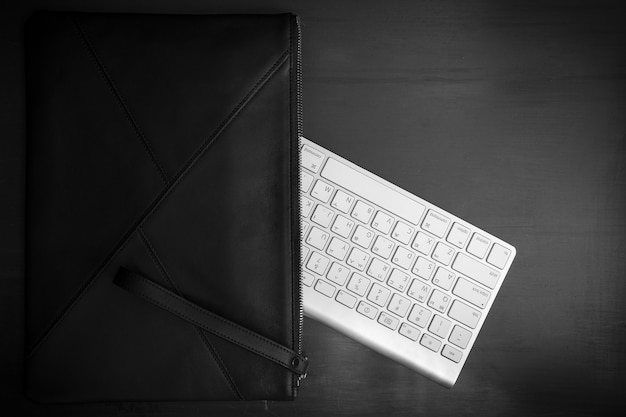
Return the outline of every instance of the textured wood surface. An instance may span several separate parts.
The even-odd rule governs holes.
[[[1,407],[21,409],[28,415],[312,415],[427,415],[438,416],[621,415],[626,409],[626,83],[626,14],[621,2],[585,1],[353,1],[283,2],[119,1],[67,2],[11,3],[0,9],[1,86],[0,139],[0,349]],[[303,22],[304,78],[304,131],[308,138],[513,244],[519,253],[456,386],[449,391],[309,318],[305,322],[304,345],[312,364],[295,403],[147,404],[86,405],[48,408],[29,403],[23,396],[23,215],[25,134],[21,24],[32,11],[40,8],[138,12],[297,12]]]

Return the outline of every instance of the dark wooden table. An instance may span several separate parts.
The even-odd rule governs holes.
[[[1,90],[0,181],[0,347],[1,406],[31,415],[336,415],[435,415],[448,416],[615,415],[626,410],[626,15],[620,2],[588,1],[353,1],[283,2],[119,1],[62,1],[0,5]],[[21,24],[32,11],[39,8],[137,12],[297,12],[303,20],[305,133],[310,139],[513,244],[519,253],[456,386],[450,391],[318,323],[306,319],[304,343],[312,364],[298,399],[294,403],[146,404],[90,405],[48,408],[29,403],[22,394],[25,134]]]

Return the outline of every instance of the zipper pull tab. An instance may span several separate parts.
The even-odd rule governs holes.
[[[299,377],[299,380],[305,378],[307,373],[308,363],[308,357],[303,354],[299,354],[293,357],[290,364],[293,372],[297,373]]]

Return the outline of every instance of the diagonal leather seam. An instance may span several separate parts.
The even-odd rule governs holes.
[[[125,246],[136,231],[152,214],[169,195],[187,173],[241,112],[287,60],[289,56],[289,49],[286,49],[274,63],[258,80],[234,108],[202,143],[156,198],[150,203],[144,212],[115,245],[99,266],[98,265],[90,276],[80,287],[64,308],[47,328],[28,354],[31,358],[45,342],[101,274],[104,269],[108,266]]]
[[[237,386],[232,376],[216,350],[204,332],[199,326],[193,326],[208,352],[218,367],[226,383],[237,399],[244,400],[244,398]],[[160,273],[172,286],[175,293],[180,296],[184,296],[181,292],[154,248],[144,231],[142,227],[138,227],[138,233],[153,262],[158,269]]]
[[[146,235],[142,226],[139,226],[137,230],[140,238],[142,241],[155,265],[159,270],[160,274],[167,280],[172,287],[175,293],[181,296],[181,292],[169,273],[164,264],[156,252],[150,241]]]
[[[80,25],[76,17],[71,14],[70,18],[73,22],[74,28],[91,59],[97,68],[113,97],[128,121],[150,159],[157,170],[163,182],[167,184],[167,175],[164,169],[158,160],[148,141],[131,112],[119,90],[116,86],[113,80],[102,61],[98,56],[95,49],[89,39],[86,33]]]

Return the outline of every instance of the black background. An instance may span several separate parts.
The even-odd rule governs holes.
[[[626,411],[626,12],[619,2],[591,1],[295,1],[113,1],[2,2],[0,15],[0,405],[18,415],[359,415],[525,415],[616,415]],[[296,402],[88,405],[45,407],[30,403],[23,395],[24,176],[25,134],[22,24],[29,14],[38,9],[161,13],[296,12],[303,22],[304,130],[306,137],[516,246],[518,255],[455,387],[449,391],[309,318],[305,322],[304,346],[310,357],[309,375]]]

